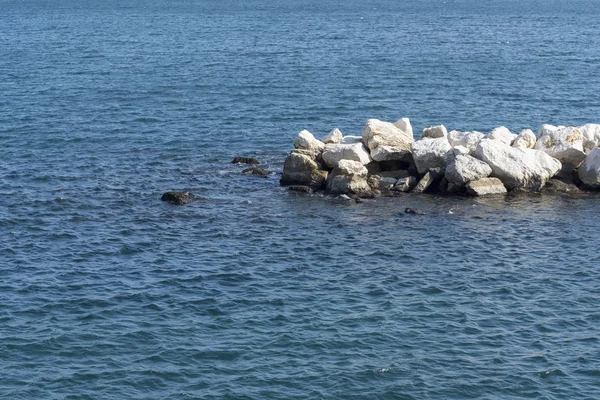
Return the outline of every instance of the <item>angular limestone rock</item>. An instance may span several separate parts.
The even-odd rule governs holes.
[[[395,185],[398,179],[390,178],[385,178],[378,175],[370,175],[367,180],[368,183],[371,188],[377,190],[383,194],[388,193]]]
[[[587,124],[579,128],[579,129],[582,134],[583,138],[583,145],[584,151],[587,155],[594,148],[600,146],[600,124]]]
[[[583,135],[579,129],[574,127],[553,127],[548,125],[544,125],[541,130],[534,149],[542,151],[559,160],[563,164],[567,164],[577,168],[581,165],[586,156],[583,147]]]
[[[448,141],[445,137],[435,138],[425,138],[412,143],[412,149],[413,157],[418,173],[423,174],[430,170],[437,168],[444,169],[451,159],[452,155],[452,149]]]
[[[492,172],[491,167],[486,163],[468,155],[458,155],[447,167],[445,171],[445,177],[448,182],[459,186],[463,186],[469,182],[488,177]]]
[[[363,129],[362,140],[366,147],[370,150],[373,160],[378,161],[403,160],[409,160],[411,151],[410,145],[414,140],[411,132],[410,134],[400,129],[393,124],[374,119],[369,119]]]
[[[453,153],[455,156],[462,155],[469,155],[470,153],[469,149],[463,146],[459,145],[453,148]]]
[[[350,175],[356,175],[362,177],[366,177],[368,173],[367,169],[361,162],[343,159],[344,160],[340,160],[336,168],[337,174]]]
[[[404,132],[411,137],[413,137],[413,129],[410,121],[409,118],[402,118],[394,123],[393,125]]]
[[[431,126],[424,128],[420,137],[420,139],[427,138],[440,138],[442,137],[447,138],[448,134],[446,127],[444,125],[441,125],[437,126]]]
[[[433,171],[428,171],[421,179],[416,186],[412,189],[412,193],[424,193],[434,182],[440,175],[440,173],[436,171],[432,172]]]
[[[337,128],[334,128],[331,132],[322,138],[322,142],[326,144],[336,144],[341,143],[343,139],[343,135],[341,131]]]
[[[590,152],[584,162],[580,166],[578,171],[579,177],[584,184],[589,187],[596,189],[600,189],[600,148],[594,147]]]
[[[323,162],[330,168],[335,168],[341,160],[346,160],[357,161],[365,165],[370,163],[372,159],[367,150],[362,143],[356,143],[352,144],[327,144],[322,154]]]
[[[503,194],[507,193],[507,189],[499,179],[495,178],[482,178],[482,179],[474,181],[469,182],[466,186],[468,195],[481,196],[495,194]]]
[[[492,169],[492,176],[500,179],[507,189],[522,189],[528,191],[539,191],[549,179],[555,175],[562,167],[561,163],[556,159],[541,151],[529,149],[521,149],[508,146],[496,140],[485,139],[480,142],[475,152],[475,157],[480,160],[488,164]]]
[[[534,149],[537,139],[536,135],[532,130],[528,129],[523,129],[520,133],[515,139],[512,144],[512,147],[519,148],[530,149]]]
[[[335,169],[330,175],[327,180],[325,189],[328,194],[343,194],[353,196],[355,195],[359,197],[373,197],[373,191],[369,185],[366,178],[356,175],[347,175],[341,174]]]
[[[412,176],[408,176],[408,177],[398,179],[395,185],[391,190],[393,191],[400,192],[409,192],[416,186],[418,182],[416,177]]]
[[[280,183],[282,186],[297,185],[309,186],[317,189],[323,186],[328,175],[328,172],[320,169],[320,165],[309,155],[300,153],[296,151],[292,151],[285,160],[282,177]]]
[[[497,140],[509,146],[511,145],[513,141],[517,138],[516,134],[511,133],[509,129],[503,126],[498,127],[491,131],[487,138],[493,140]]]
[[[458,146],[462,146],[469,149],[469,154],[473,154],[479,142],[484,138],[484,134],[476,131],[472,132],[463,132],[454,130],[448,133],[448,140],[451,146],[454,148]]]
[[[362,143],[362,136],[354,136],[348,135],[350,136],[345,136],[343,137],[341,142],[339,143],[346,144],[351,144],[358,143]]]
[[[294,140],[293,144],[296,149],[302,149],[320,152],[325,148],[325,144],[317,139],[307,130],[302,130],[297,136]]]

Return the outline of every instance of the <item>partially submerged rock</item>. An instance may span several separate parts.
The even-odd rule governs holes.
[[[296,151],[292,151],[285,160],[282,177],[279,183],[284,186],[291,185],[300,185],[309,186],[315,188],[321,188],[324,184],[328,175],[328,171],[322,170],[320,165],[309,155],[301,153]]]
[[[260,164],[260,162],[257,158],[247,157],[237,156],[233,158],[232,163],[235,164]]]
[[[288,190],[296,192],[311,194],[314,192],[313,188],[309,186],[297,185],[290,185],[292,186],[288,186]]]
[[[600,189],[600,148],[596,147],[591,150],[584,162],[580,166],[578,171],[579,177],[584,184],[589,187],[596,189]]]
[[[161,196],[161,200],[168,203],[176,205],[184,205],[194,201],[202,199],[202,198],[195,195],[188,191],[183,192],[179,191],[169,191],[171,192],[166,192]]]
[[[249,167],[251,168],[247,168],[242,171],[242,174],[247,175],[265,177],[271,174],[270,173],[269,171],[263,168],[255,167]]]
[[[556,179],[550,179],[543,188],[543,192],[554,193],[581,193],[582,191],[575,185],[571,183],[564,182],[560,180]]]
[[[499,179],[495,178],[484,178],[474,181],[469,182],[466,186],[468,194],[474,196],[481,196],[495,194],[503,194],[507,193],[507,189]]]
[[[410,192],[417,185],[418,181],[416,177],[412,176],[408,176],[408,177],[398,179],[396,183],[392,189],[391,188],[392,191],[401,192]]]
[[[489,165],[492,170],[492,176],[500,179],[508,190],[519,189],[527,191],[539,191],[549,179],[555,175],[561,168],[561,163],[556,159],[541,151],[528,149],[513,148],[495,140],[491,140],[487,139],[480,142],[475,153],[475,157]]]

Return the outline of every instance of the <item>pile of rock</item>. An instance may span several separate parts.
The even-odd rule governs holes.
[[[517,135],[502,127],[496,128],[487,135],[477,132],[448,131],[443,125],[424,128],[419,140],[415,141],[410,119],[404,118],[394,123],[371,119],[367,121],[361,136],[345,136],[336,128],[319,141],[307,130],[301,131],[293,142],[294,148],[285,161],[280,185],[293,186],[296,191],[302,186],[306,192],[321,190],[331,194],[344,194],[356,197],[371,197],[408,192],[439,192],[476,195],[497,194],[516,190],[539,192],[554,177],[564,184],[551,183],[552,189],[563,188],[565,192],[579,190],[574,185],[600,189],[600,125],[593,124],[577,127],[543,125],[537,136],[531,130],[525,129]]]

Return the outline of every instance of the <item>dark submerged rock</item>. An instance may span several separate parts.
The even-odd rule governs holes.
[[[560,180],[556,179],[550,179],[546,184],[542,190],[542,192],[553,193],[583,193],[575,184],[564,182]]]
[[[255,158],[249,157],[245,157],[237,156],[233,158],[232,163],[237,164],[260,164],[261,162]]]
[[[257,167],[249,167],[251,168],[247,168],[242,171],[242,174],[247,175],[265,177],[271,174],[270,173],[270,172],[263,168]]]
[[[288,186],[288,190],[296,192],[311,194],[314,192],[313,188],[309,187],[311,186],[295,185],[290,185],[292,186]]]
[[[184,205],[194,201],[202,199],[202,198],[195,195],[189,192],[179,192],[173,191],[171,192],[166,192],[162,195],[161,200],[168,203],[176,205]]]
[[[422,211],[417,209],[407,208],[406,208],[404,212],[407,214],[418,215],[426,215],[426,213]]]

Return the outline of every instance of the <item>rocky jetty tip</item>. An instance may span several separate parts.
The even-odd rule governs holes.
[[[500,195],[515,191],[539,192],[546,188],[545,192],[577,193],[583,190],[600,190],[600,124],[589,124],[578,127],[543,125],[536,134],[528,128],[517,134],[502,126],[486,134],[475,131],[448,131],[444,125],[431,126],[424,129],[418,140],[414,139],[413,130],[409,118],[403,118],[393,123],[372,119],[367,120],[360,136],[344,136],[337,127],[320,140],[307,130],[301,131],[293,141],[294,148],[285,160],[280,184],[298,192],[312,193],[319,190],[334,195],[344,195],[356,198],[368,198],[397,195],[401,193],[444,193],[477,196]]]

